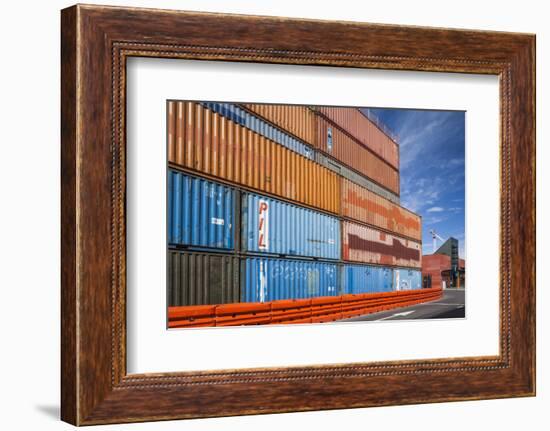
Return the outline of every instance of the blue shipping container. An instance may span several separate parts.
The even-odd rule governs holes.
[[[396,290],[413,290],[422,288],[422,278],[421,271],[417,270],[409,269],[394,269],[394,286],[396,286]]]
[[[344,265],[342,272],[342,288],[343,294],[379,293],[380,292],[390,292],[394,290],[393,281],[393,269],[388,267],[382,267],[366,265]]]
[[[241,274],[242,279],[241,302],[265,302],[288,299],[299,299],[324,296],[337,296],[341,294],[338,288],[338,268],[336,264],[313,261],[306,261],[260,257],[254,258],[250,257],[243,259]]]
[[[280,129],[275,127],[238,106],[234,104],[230,103],[202,102],[203,106],[220,115],[227,118],[232,121],[257,133],[262,136],[275,142],[312,160],[314,159],[314,150],[309,146]]]
[[[229,187],[202,179],[197,179],[169,169],[168,188],[168,243],[174,245],[186,245],[201,248],[211,248],[234,249],[234,231],[233,227],[235,191]]]
[[[331,259],[340,259],[340,224],[338,219],[315,211],[259,195],[247,193],[242,196],[242,247],[244,251],[253,252],[259,252]]]

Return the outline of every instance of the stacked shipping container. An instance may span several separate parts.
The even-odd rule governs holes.
[[[399,170],[399,149],[397,143],[364,115],[359,109],[354,109],[339,107],[316,107],[315,109],[323,116],[335,124],[339,125],[341,129],[368,148],[396,169]]]
[[[342,255],[344,260],[366,263],[375,263],[381,265],[401,266],[412,268],[421,268],[421,244],[417,242],[400,237],[369,227],[346,221],[342,221],[343,244]]]
[[[339,176],[311,160],[289,149],[206,108],[199,103],[189,102],[175,102],[175,106],[169,107],[169,122],[168,161],[180,167],[193,170],[207,176],[217,178],[250,189],[271,194],[336,214],[339,212]]]
[[[394,233],[420,241],[422,237],[421,224],[421,220],[417,215],[406,209],[376,194],[365,188],[346,179],[342,179],[341,184],[341,212],[342,216],[390,231]]]
[[[234,249],[233,240],[234,232],[233,228],[234,212],[234,190],[226,186],[202,179],[193,178],[183,174],[170,170],[168,181],[168,243],[175,245],[190,245],[198,247],[230,249]]]
[[[169,305],[186,305],[260,301],[419,288],[421,222],[417,215],[399,206],[398,148],[391,138],[378,136],[381,130],[357,109],[205,102],[178,102],[168,102],[168,159],[170,166],[168,178]]]
[[[399,176],[397,168],[363,145],[355,140],[333,124],[319,116],[317,120],[315,147],[327,155],[333,157],[354,170],[360,173],[368,172],[369,179],[396,195],[399,195]]]
[[[242,250],[250,252],[258,252],[332,259],[340,259],[340,223],[336,218],[308,209],[255,194],[245,193],[242,200]]]
[[[242,302],[266,302],[285,299],[299,299],[322,296],[336,296],[340,294],[338,287],[338,266],[334,263],[280,259],[274,259],[258,257],[248,257],[243,260]]]

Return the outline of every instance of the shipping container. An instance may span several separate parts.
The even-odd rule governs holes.
[[[169,169],[168,180],[168,242],[172,245],[185,245],[195,247],[234,249],[234,230],[235,190],[229,187],[209,181],[192,177]]]
[[[342,268],[341,279],[342,290],[343,294],[354,294],[371,293],[390,292],[394,290],[393,269],[389,267],[365,265],[356,265],[344,264]]]
[[[168,271],[167,275],[168,295],[168,306],[200,305],[233,303],[240,301],[240,275],[239,258],[234,256],[199,253],[170,250],[168,254]]]
[[[389,164],[369,149],[355,140],[320,116],[317,116],[316,127],[316,134],[315,147],[319,150],[356,171],[360,174],[367,177],[392,193],[399,195],[400,187],[400,181],[398,168]]]
[[[169,134],[169,162],[181,167],[265,193],[274,195],[333,213],[338,215],[340,202],[339,177],[335,173],[316,163],[236,123],[205,108],[200,104],[192,102],[169,102],[169,109],[175,117],[174,122],[169,118],[168,122],[174,132]]]
[[[393,270],[394,281],[393,283],[395,290],[401,291],[421,289],[422,287],[422,274],[420,270],[410,269],[397,268]]]
[[[346,221],[342,221],[343,241],[342,260],[365,263],[372,263],[387,266],[397,266],[404,267],[421,268],[421,243],[403,238],[380,231],[376,229]]]
[[[314,145],[315,133],[314,127],[315,121],[315,115],[309,107],[302,105],[257,104],[242,104],[240,105],[252,113],[261,117],[275,125],[285,130],[306,143]]]
[[[421,218],[416,214],[346,179],[342,178],[341,185],[341,215],[379,228],[388,230],[394,233],[414,239],[421,240],[422,236],[421,223]]]
[[[399,169],[399,148],[396,142],[376,124],[368,118],[360,109],[344,107],[332,107],[318,106],[313,108],[322,115],[372,151],[386,161],[396,169]]]
[[[314,159],[314,152],[313,148],[279,128],[275,127],[269,123],[254,115],[235,104],[229,103],[207,102],[203,102],[202,105],[214,112],[229,119],[234,122],[251,130],[266,138],[271,140],[303,156],[312,160]]]
[[[400,199],[399,195],[392,192],[372,181],[366,177],[357,173],[353,170],[318,151],[315,153],[315,161],[343,177],[389,200],[394,203],[398,204],[400,203]]]
[[[249,257],[242,260],[241,265],[241,302],[265,302],[288,299],[299,299],[324,296],[337,296],[341,294],[338,285],[338,264],[312,261],[256,257]]]
[[[340,259],[340,223],[338,219],[313,210],[301,207],[256,194],[244,193],[242,199],[241,222],[242,250],[246,252],[256,252],[333,259]]]

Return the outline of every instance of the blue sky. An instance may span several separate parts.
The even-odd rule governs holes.
[[[451,236],[459,239],[459,256],[464,257],[465,241],[465,120],[465,113],[456,111],[442,111],[391,109],[370,109],[397,137],[400,145],[400,165],[401,205],[421,215],[423,219],[423,254],[432,254],[432,238],[429,232],[433,228],[444,240]]]

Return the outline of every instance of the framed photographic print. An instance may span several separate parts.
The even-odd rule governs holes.
[[[524,396],[535,394],[535,56],[533,35],[80,5],[62,10],[62,420],[78,425],[343,408]]]

